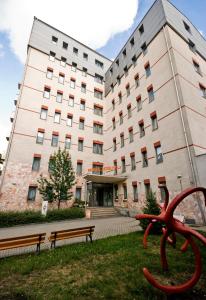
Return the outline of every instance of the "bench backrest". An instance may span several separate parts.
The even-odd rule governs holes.
[[[23,236],[14,237],[10,238],[0,239],[0,250],[4,250],[9,249],[21,247],[32,245],[36,245],[42,243],[44,243],[46,235],[46,233],[38,233],[40,234],[35,234]]]
[[[88,227],[75,228],[66,230],[56,231],[51,232],[50,238],[48,239],[52,240],[57,239],[62,239],[72,237],[84,235],[88,235],[93,233],[94,231],[95,226],[86,226]]]

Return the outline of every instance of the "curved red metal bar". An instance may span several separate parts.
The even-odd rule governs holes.
[[[145,267],[143,270],[144,275],[149,282],[155,287],[159,289],[168,294],[185,292],[187,290],[191,288],[196,284],[199,279],[201,275],[202,264],[201,263],[201,255],[199,249],[196,244],[192,238],[193,237],[199,239],[206,247],[206,238],[198,232],[189,227],[173,217],[174,211],[179,204],[188,196],[196,192],[202,192],[204,196],[206,206],[206,189],[201,187],[189,188],[182,192],[173,199],[169,205],[169,195],[168,191],[166,187],[160,187],[164,188],[166,197],[165,203],[161,209],[161,212],[158,216],[146,214],[141,214],[136,216],[136,220],[146,219],[151,220],[145,232],[143,240],[143,244],[146,249],[147,245],[147,238],[152,227],[154,222],[164,222],[167,228],[162,228],[163,234],[160,247],[161,262],[163,270],[166,271],[168,270],[168,266],[166,254],[166,246],[167,240],[174,248],[176,244],[176,232],[184,236],[186,240],[182,246],[180,251],[185,252],[190,244],[195,256],[195,270],[192,278],[183,284],[175,286],[165,286],[157,282],[150,272]]]

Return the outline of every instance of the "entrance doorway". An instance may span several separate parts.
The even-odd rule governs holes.
[[[113,205],[113,184],[109,184],[97,183],[91,182],[93,183],[88,184],[87,188],[87,192],[89,205],[91,207],[112,207]]]

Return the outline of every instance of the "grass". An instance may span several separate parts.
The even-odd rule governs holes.
[[[168,284],[180,283],[191,277],[194,268],[193,261],[193,256],[190,250],[183,254],[178,250],[183,240],[178,239],[178,246],[176,250],[169,246],[167,250],[170,269],[170,273],[164,274],[161,270],[159,258],[159,237],[155,236],[150,236],[147,250],[143,249],[142,242],[142,233],[138,232],[125,235],[117,236],[95,241],[93,244],[89,243],[81,243],[60,247],[51,251],[43,251],[38,257],[34,254],[25,255],[1,259],[0,270],[0,300],[4,299],[8,300],[15,299],[73,299],[77,300],[86,299],[109,299],[132,300],[137,299],[144,300],[167,299],[165,295],[151,286],[145,279],[141,269],[145,266],[163,283]],[[179,296],[172,297],[171,299],[206,299],[206,250],[201,246],[203,257],[203,273],[201,279],[193,290]]]

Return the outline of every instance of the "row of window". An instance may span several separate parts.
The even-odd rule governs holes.
[[[96,60],[94,61],[96,66],[102,69],[104,68],[104,63],[98,60],[98,59],[94,59]],[[87,53],[83,52],[82,56],[83,60],[88,61],[89,59],[89,55]],[[75,47],[73,47],[73,53],[75,56],[79,56],[79,49]],[[58,41],[58,38],[54,36],[52,36],[52,43],[56,45],[57,45]],[[68,43],[67,43],[63,41],[62,46],[62,47],[64,50],[68,50]],[[56,53],[52,51],[50,51],[50,56],[52,57],[51,60],[55,60]],[[64,58],[65,60],[67,59],[65,58]]]
[[[94,81],[98,83],[103,84],[103,76],[99,75],[100,74],[95,73],[94,77]],[[46,76],[48,79],[52,79],[54,75],[53,74],[53,68],[49,67],[47,69]],[[61,72],[59,74],[58,81],[59,83],[64,84],[64,82],[65,74]],[[87,68],[83,67],[82,70],[82,75],[83,77],[87,77],[87,72],[88,72]],[[75,72],[77,71],[77,65],[76,63],[72,63],[71,68],[72,71]],[[62,66],[66,66],[66,62],[62,60],[61,59],[60,63]]]
[[[44,85],[44,90],[43,97],[49,99],[51,95],[51,87],[46,85],[45,87]],[[102,100],[103,98],[103,91],[97,88],[94,88],[94,97]],[[63,92],[61,91],[57,91],[57,102],[62,102],[63,94]],[[76,85],[76,79],[72,78],[70,80],[70,88],[75,89]],[[82,82],[81,85],[81,92],[85,94],[86,94],[87,90],[86,85],[87,84]]]

